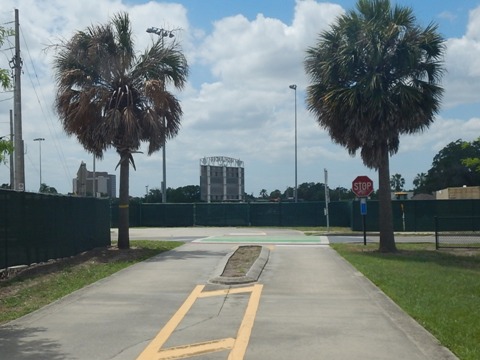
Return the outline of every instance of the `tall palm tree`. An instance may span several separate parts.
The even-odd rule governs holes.
[[[148,154],[150,155],[164,146],[167,139],[174,137],[179,131],[182,111],[179,101],[173,94],[166,90],[166,85],[171,82],[176,89],[183,89],[188,75],[188,67],[186,59],[175,40],[168,45],[159,37],[142,55],[136,55],[129,17],[127,13],[118,13],[107,24],[88,27],[86,30],[76,32],[71,39],[59,44],[54,63],[57,89],[55,106],[65,131],[70,135],[75,135],[86,150],[101,158],[108,148],[113,147],[119,155],[120,177],[119,204],[119,227],[118,244],[119,248],[129,248],[129,210],[129,163],[135,168],[132,154],[138,150],[142,142],[148,142]]]
[[[442,60],[445,40],[437,33],[437,25],[431,24],[422,29],[418,24],[411,8],[398,6],[392,7],[389,0],[358,0],[356,8],[339,17],[330,29],[320,34],[317,44],[313,47],[308,48],[304,64],[311,83],[307,90],[307,105],[321,126],[327,129],[333,141],[345,147],[352,156],[359,150],[365,166],[378,170],[380,213],[379,221],[380,237],[379,251],[396,252],[393,228],[390,190],[389,157],[398,151],[400,135],[414,133],[428,128],[439,108],[443,90],[439,84],[443,73]]]

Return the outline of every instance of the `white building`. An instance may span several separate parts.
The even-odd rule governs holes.
[[[105,172],[92,172],[88,171],[84,162],[82,162],[77,173],[77,177],[73,181],[73,193],[80,196],[93,196],[94,187],[93,186],[95,183],[95,189],[96,197],[107,197],[116,198],[116,175],[112,175]]]
[[[206,157],[200,160],[200,197],[202,201],[212,202],[213,201],[245,201],[245,195],[244,193],[245,183],[244,162],[238,159],[220,156],[214,157]]]

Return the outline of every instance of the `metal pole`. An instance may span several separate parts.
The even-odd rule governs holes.
[[[96,197],[96,162],[95,155],[93,155],[93,177],[92,190],[92,194],[95,199]]]
[[[329,199],[328,180],[328,172],[326,168],[324,169],[325,189],[325,212],[326,218],[327,232],[329,232]]]
[[[14,154],[12,151],[10,154],[10,189],[13,190],[15,189],[15,182],[14,163]],[[13,112],[14,111],[10,110],[10,141],[13,145],[14,138],[13,117]]]
[[[42,163],[41,146],[41,142],[45,140],[44,138],[35,138],[34,141],[38,141],[39,143],[39,160],[40,166],[39,164],[40,173],[40,177],[39,193],[42,185]]]
[[[162,196],[162,203],[167,203],[166,176],[166,136],[164,143],[162,147],[162,158],[163,163],[162,165],[163,177],[161,186]],[[162,43],[162,49],[164,45],[164,38],[168,36],[169,38],[173,38],[175,36],[173,33],[174,30],[168,30],[161,28],[151,27],[146,30],[147,33],[153,33],[161,37]],[[166,126],[167,126],[165,117],[163,117],[163,127],[166,135]],[[165,80],[164,82],[164,92],[165,90]]]
[[[366,232],[366,215],[362,215],[363,234],[364,241],[364,245],[367,245]]]
[[[294,84],[289,86],[290,88],[294,90],[295,102],[295,190],[294,201],[298,203],[298,197],[297,192],[298,188],[297,183],[297,86],[298,85]]]
[[[163,159],[162,168],[163,173],[162,190],[162,203],[166,203],[167,202],[166,183],[166,137],[162,149],[162,155]],[[164,116],[163,120],[163,124],[165,132],[166,132],[166,121]]]

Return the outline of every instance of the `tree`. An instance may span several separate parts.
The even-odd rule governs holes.
[[[266,199],[268,196],[267,190],[266,189],[262,189],[259,194],[260,197],[264,199]]]
[[[171,203],[194,203],[200,201],[200,186],[196,185],[186,185],[188,186],[179,187],[175,189],[169,188],[167,190],[167,197]]]
[[[162,203],[162,194],[161,189],[157,188],[152,188],[154,189],[150,189],[148,193],[144,198],[144,202],[147,203]]]
[[[397,174],[392,175],[390,179],[390,186],[391,190],[397,192],[402,191],[404,190],[405,180],[401,175],[402,174],[395,173]]]
[[[42,183],[39,189],[40,194],[41,193],[56,194],[58,193],[56,189],[53,187],[51,187],[44,183]]]
[[[330,200],[332,201],[351,200],[356,198],[356,196],[351,189],[347,189],[342,187],[338,187],[330,191]]]
[[[398,6],[392,7],[389,0],[358,0],[356,8],[339,17],[330,29],[321,33],[316,46],[308,48],[305,63],[305,69],[311,83],[307,89],[307,107],[316,117],[319,124],[328,131],[333,141],[345,147],[352,156],[359,151],[364,164],[368,167],[378,171],[379,181],[379,199],[380,215],[379,219],[380,239],[379,250],[383,252],[396,252],[393,228],[390,189],[389,157],[398,152],[400,135],[413,133],[424,130],[433,122],[435,114],[439,111],[442,89],[439,84],[443,71],[441,60],[444,49],[444,41],[437,31],[437,25],[431,24],[422,29],[418,24],[411,8]]]
[[[477,153],[475,157],[470,157],[463,159],[462,160],[462,164],[472,169],[477,172],[480,172],[480,137],[471,143],[467,143],[463,146],[467,149],[472,150]]]
[[[66,40],[56,46],[57,50],[54,65],[57,89],[55,107],[65,131],[70,135],[75,135],[84,148],[96,157],[100,159],[108,148],[114,148],[119,155],[120,177],[119,202],[119,227],[118,244],[119,248],[129,248],[129,210],[129,163],[135,168],[133,153],[137,152],[142,142],[148,142],[148,154],[158,151],[168,139],[173,137],[179,132],[182,110],[177,97],[166,89],[170,82],[177,90],[184,87],[188,73],[187,61],[175,40],[166,45],[162,37],[157,37],[143,54],[136,55],[129,16],[125,13],[118,13],[107,24],[92,26],[83,31],[77,31],[70,40]]]
[[[480,184],[480,173],[475,171],[475,164],[470,165],[465,164],[465,159],[471,159],[480,157],[480,142],[475,141],[471,143],[459,139],[454,142],[447,144],[434,158],[432,162],[432,167],[428,170],[425,183],[425,188],[427,192],[433,192],[450,187],[475,186]]]
[[[0,139],[0,163],[6,164],[7,160],[7,157],[12,153],[14,149],[12,140],[4,140],[2,136]],[[11,84],[11,79],[9,71],[6,69],[0,69],[0,86],[4,89],[8,89]],[[2,46],[6,37],[12,35],[12,29],[6,29],[0,25],[0,46]]]
[[[418,174],[417,174],[413,181],[414,189],[414,193],[416,194],[428,192],[426,190],[426,186],[427,174],[425,173],[420,173]]]
[[[0,164],[4,164],[7,163],[7,158],[13,151],[14,150],[13,143],[11,140],[5,140],[1,138],[0,139]]]
[[[276,189],[270,193],[269,198],[272,201],[280,201],[281,199],[282,194],[280,190]]]
[[[3,89],[7,89],[10,87],[11,83],[11,79],[9,70],[0,68],[0,85]],[[12,29],[8,29],[1,26],[0,27],[0,47],[3,45],[5,38],[14,34],[13,30]]]
[[[325,185],[320,183],[315,183],[312,182],[308,183],[303,183],[298,186],[298,198],[307,201],[323,201],[325,198]]]

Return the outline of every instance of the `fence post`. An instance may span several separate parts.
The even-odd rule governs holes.
[[[435,242],[436,250],[440,249],[439,248],[438,230],[438,218],[436,215],[434,218],[435,237]]]

